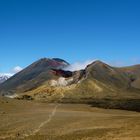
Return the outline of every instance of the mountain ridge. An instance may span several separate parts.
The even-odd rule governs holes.
[[[0,74],[0,84],[1,84],[10,78],[12,75],[6,74]]]
[[[73,72],[69,71],[65,71],[63,68],[69,66],[69,63],[64,60],[57,58],[50,59],[44,58],[35,62],[26,68],[9,79],[4,83],[0,85],[0,95],[11,95],[16,94],[19,98],[23,98],[24,95],[27,95],[36,100],[43,100],[51,102],[58,99],[60,94],[63,93],[65,96],[62,102],[88,102],[94,99],[101,99],[106,98],[115,99],[119,99],[123,98],[130,99],[140,98],[140,84],[138,79],[140,78],[140,72],[139,65],[135,66],[118,68],[109,65],[99,60],[95,61],[87,66],[84,70],[75,71]]]
[[[60,69],[65,67],[69,64],[68,63],[64,63],[62,62],[66,62],[61,59],[61,62],[59,58],[59,60],[46,58],[42,58],[28,66],[28,67],[24,69],[18,73],[14,75],[14,76],[4,83],[1,84],[0,87],[1,94],[12,94],[17,90],[19,90],[19,92],[23,92],[23,90],[25,90],[27,91],[37,86],[43,82],[48,79],[51,79],[52,76],[54,76],[51,71],[51,69],[55,68],[56,69]],[[4,91],[1,90],[5,89],[4,90]],[[6,92],[8,93],[5,93]]]

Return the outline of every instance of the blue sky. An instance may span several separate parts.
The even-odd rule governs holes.
[[[140,63],[140,0],[0,0],[0,51],[1,49],[0,58],[0,72],[9,72],[16,66],[25,67],[30,64],[34,61],[43,57],[57,57],[62,58],[66,60],[71,63],[79,61],[83,61],[90,60],[99,59],[114,65],[129,65],[133,64]]]

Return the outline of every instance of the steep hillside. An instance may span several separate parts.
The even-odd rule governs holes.
[[[112,67],[100,61],[96,61],[91,64],[87,66],[83,73],[78,76],[82,78],[76,78],[79,79],[78,83],[76,84],[74,88],[70,88],[70,90],[65,92],[65,98],[64,96],[65,101],[69,102],[71,98],[73,102],[81,101],[79,102],[91,102],[95,99],[135,99],[139,98],[140,100],[140,90],[135,89],[131,84],[132,84],[132,75],[128,75],[126,71],[122,71],[122,70],[118,68]]]
[[[68,65],[69,64],[65,61],[61,59],[53,58],[55,59],[51,59],[43,58],[45,59],[41,59],[35,62],[26,68],[9,79],[4,83],[0,85],[0,93],[1,95],[19,93],[25,92],[33,89],[36,88],[41,85],[44,81],[52,79],[55,79],[56,75],[54,74],[52,69],[61,69]]]
[[[126,73],[128,73],[126,74],[130,77],[131,81],[131,86],[135,88],[140,89],[140,65],[135,65],[133,66],[120,68],[120,70]]]
[[[99,61],[94,62],[89,65],[83,70],[72,72],[63,70],[64,67],[68,66],[68,63],[66,61],[56,58],[54,59],[42,59],[34,63],[13,77],[8,80],[0,86],[0,93],[5,95],[10,94],[16,94],[18,99],[33,99],[41,101],[50,102],[54,102],[59,101],[67,103],[92,103],[93,101],[108,100],[115,101],[126,100],[133,99],[131,100],[140,99],[140,90],[134,86],[134,82],[137,82],[139,77],[140,72],[139,71],[139,67],[135,66],[122,68],[116,68],[108,65],[103,62]],[[63,99],[62,97],[63,94]]]
[[[107,85],[111,85],[118,88],[129,88],[130,80],[130,79],[126,74],[125,72],[121,71],[120,70],[110,66],[100,61],[95,61],[86,68],[86,74],[88,79],[95,79]]]

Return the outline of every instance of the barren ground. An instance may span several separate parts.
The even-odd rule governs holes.
[[[120,110],[103,109],[91,107],[92,106],[81,104],[54,104],[40,103],[28,101],[14,100],[4,98],[0,98],[0,140],[4,139],[7,140],[17,140],[21,139],[30,140],[140,140],[140,134],[139,132],[140,128],[140,113],[136,112]]]

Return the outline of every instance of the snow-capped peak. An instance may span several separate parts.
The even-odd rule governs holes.
[[[0,84],[4,82],[12,76],[12,74],[6,73],[0,73]]]

